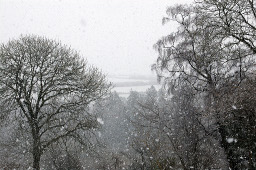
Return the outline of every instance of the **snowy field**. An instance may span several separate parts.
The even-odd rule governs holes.
[[[122,97],[128,97],[130,92],[131,91],[144,92],[149,88],[152,86],[152,85],[146,85],[144,86],[137,86],[121,87],[115,87],[111,90],[113,91],[115,91]],[[156,88],[156,90],[159,90],[161,86],[159,85],[153,85]]]
[[[128,97],[130,92],[131,91],[144,92],[153,85],[157,90],[160,89],[161,85],[158,84],[156,80],[156,77],[150,76],[146,77],[146,76],[131,77],[133,76],[117,76],[113,77],[110,77],[109,80],[110,81],[113,83],[114,87],[112,90],[112,91],[116,91],[121,97]]]

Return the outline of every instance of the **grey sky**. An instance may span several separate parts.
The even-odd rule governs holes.
[[[79,51],[81,55],[87,58],[88,62],[100,68],[105,73],[109,75],[147,75],[152,74],[150,70],[150,66],[156,60],[157,54],[152,48],[153,44],[163,35],[167,34],[173,29],[171,25],[165,27],[161,25],[161,20],[165,13],[167,7],[174,4],[179,3],[192,2],[192,0],[0,0],[0,42],[6,42],[10,39],[19,37],[20,34],[31,34],[42,35],[54,39],[59,40],[64,44],[70,45],[74,49]]]

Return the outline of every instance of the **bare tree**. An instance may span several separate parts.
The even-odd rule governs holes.
[[[256,52],[255,36],[256,34],[256,22],[255,24],[256,16],[256,8],[254,0],[222,0],[218,1],[214,0],[198,0],[199,8],[205,13],[209,14],[208,22],[210,20],[212,26],[221,30],[220,34],[225,37],[232,39],[232,43],[243,44],[255,54]]]
[[[198,102],[195,93],[191,87],[187,85],[182,87],[182,90],[178,90],[174,92],[172,97],[167,97],[163,90],[158,93],[152,88],[148,89],[145,100],[140,100],[136,105],[137,116],[133,123],[136,135],[132,138],[132,145],[134,150],[141,156],[142,168],[151,168],[168,169],[172,168],[177,169],[181,167],[184,169],[200,169],[221,168],[225,168],[225,159],[222,159],[223,155],[217,141],[210,135],[206,133],[204,124],[201,122],[202,117],[200,111],[200,106],[198,109],[196,102]]]
[[[234,72],[238,73],[242,76],[247,69],[252,66],[249,59],[245,60],[243,58],[248,58],[253,55],[236,44],[228,43],[224,43],[225,41],[220,33],[222,28],[212,27],[211,22],[207,22],[211,15],[202,11],[196,6],[189,7],[180,5],[180,6],[171,7],[167,9],[167,17],[163,19],[163,23],[170,21],[175,21],[179,26],[178,30],[164,37],[157,42],[154,47],[156,48],[159,54],[156,64],[154,64],[152,68],[157,71],[159,78],[162,78],[169,87],[177,88],[183,84],[188,84],[199,92],[206,92],[209,94],[213,95],[217,87],[220,88],[224,82],[229,80],[235,76]]]
[[[24,130],[30,134],[31,144],[31,152],[33,156],[33,169],[40,169],[40,159],[48,147],[64,138],[69,138],[74,140],[83,145],[88,145],[86,135],[90,129],[96,128],[98,123],[95,117],[87,109],[89,104],[98,99],[103,97],[108,93],[110,85],[106,83],[105,77],[98,69],[88,65],[81,58],[77,52],[65,46],[61,45],[61,43],[37,36],[23,36],[18,39],[9,41],[7,44],[2,44],[0,48],[0,82],[1,104],[2,114],[8,115],[9,118],[22,122],[24,125]]]
[[[168,88],[180,91],[187,86],[195,90],[194,94],[198,100],[199,112],[201,115],[201,124],[207,135],[216,135],[215,130],[222,138],[218,137],[222,147],[229,158],[236,154],[230,152],[230,148],[225,145],[227,136],[226,131],[232,131],[231,121],[237,122],[236,118],[229,121],[228,126],[225,125],[224,117],[232,117],[226,115],[231,113],[219,109],[222,103],[227,103],[223,100],[227,92],[232,93],[238,88],[244,88],[242,84],[254,79],[255,73],[255,28],[254,30],[255,20],[254,13],[255,9],[253,1],[243,1],[237,0],[233,1],[225,0],[218,1],[210,0],[205,0],[189,7],[183,6],[170,7],[167,11],[168,17],[163,19],[164,23],[167,21],[174,21],[178,23],[179,27],[178,31],[174,32],[158,41],[155,46],[159,53],[157,61],[153,67],[157,72],[159,77],[164,81]],[[232,159],[229,159],[230,167],[234,169]],[[189,109],[195,108],[197,103],[192,103]],[[233,147],[232,152],[238,153],[240,150]],[[243,94],[240,90],[237,95]],[[240,123],[246,125],[242,120]],[[237,103],[233,99],[232,103]]]

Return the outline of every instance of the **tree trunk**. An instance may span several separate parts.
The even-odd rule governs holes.
[[[40,170],[40,157],[41,157],[40,153],[39,153],[37,148],[33,148],[33,169],[38,170]]]
[[[40,170],[40,160],[41,156],[40,143],[39,131],[38,128],[34,128],[33,130],[32,128],[33,140],[33,152],[32,150],[33,158],[33,169],[36,170]]]
[[[230,150],[228,142],[226,141],[228,134],[227,136],[226,128],[222,125],[220,124],[222,123],[217,122],[218,126],[219,126],[218,128],[219,134],[220,132],[221,139],[220,143],[222,148],[223,148],[228,160],[229,168],[232,170],[236,170],[237,162],[235,159],[234,161],[233,154],[232,150]]]

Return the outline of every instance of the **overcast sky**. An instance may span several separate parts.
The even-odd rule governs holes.
[[[178,3],[185,3],[192,2],[192,0],[0,0],[0,42],[6,42],[10,39],[19,37],[20,35],[33,34],[45,36],[48,38],[59,40],[64,44],[68,45],[80,52],[81,55],[87,59],[89,63],[95,65],[108,75],[151,75],[150,65],[154,63],[157,57],[157,53],[152,48],[153,44],[162,36],[168,34],[174,29],[174,25],[162,26],[162,17],[166,16],[165,12],[167,7]]]

